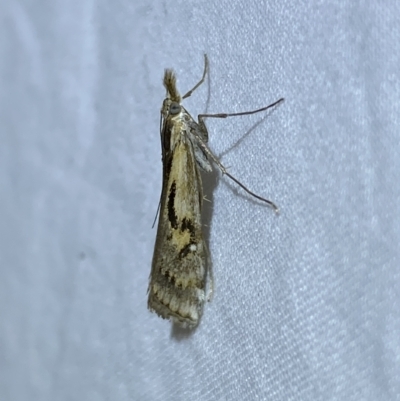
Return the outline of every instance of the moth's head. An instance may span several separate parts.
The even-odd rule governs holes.
[[[169,116],[173,116],[177,115],[181,112],[182,106],[177,102],[169,98],[165,98],[163,102],[163,106],[162,107],[161,112],[164,118],[166,118]]]
[[[167,92],[166,94],[166,98],[164,99],[161,111],[162,118],[166,118],[169,116],[174,116],[180,113],[181,109],[180,103],[181,101],[181,97],[176,87],[176,77],[172,69],[166,69],[164,74],[164,78],[163,82]]]

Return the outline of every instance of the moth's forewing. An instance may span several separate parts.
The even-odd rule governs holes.
[[[148,307],[162,317],[170,319],[184,327],[193,327],[197,325],[202,314],[205,298],[205,290],[208,268],[208,255],[202,231],[201,217],[202,201],[202,184],[196,158],[201,158],[201,162],[206,167],[209,162],[200,154],[188,123],[188,118],[193,121],[183,108],[180,114],[165,117],[162,133],[163,169],[163,184],[159,219],[149,287]]]

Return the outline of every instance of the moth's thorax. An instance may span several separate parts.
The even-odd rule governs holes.
[[[186,137],[190,131],[191,124],[192,118],[185,109],[176,102],[172,102],[168,99],[165,99],[163,105],[162,111],[163,117],[163,126],[162,131],[163,143],[166,151],[172,151],[175,147],[177,143],[186,139],[181,137]],[[175,108],[173,113],[171,113],[171,107]],[[176,108],[179,107],[179,110]]]

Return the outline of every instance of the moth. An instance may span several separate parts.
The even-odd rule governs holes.
[[[148,308],[164,319],[169,319],[181,327],[192,328],[197,326],[202,315],[205,301],[210,298],[213,285],[211,265],[206,243],[203,236],[201,216],[203,197],[200,171],[212,172],[212,162],[216,164],[223,174],[231,179],[252,196],[266,203],[277,212],[278,208],[274,203],[252,192],[228,172],[208,146],[208,131],[204,121],[205,118],[224,118],[252,114],[268,110],[282,102],[283,98],[261,109],[237,113],[199,114],[197,123],[181,104],[182,100],[189,97],[204,81],[208,70],[208,57],[204,55],[204,69],[202,77],[198,83],[182,97],[178,92],[175,73],[170,69],[165,70],[163,82],[166,89],[166,96],[162,105],[160,130],[162,154],[163,174],[162,190],[159,208],[159,217],[157,233],[148,290]],[[210,285],[206,296],[206,285],[209,280]]]

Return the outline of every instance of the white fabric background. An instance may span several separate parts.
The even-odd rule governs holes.
[[[400,151],[399,128],[400,7],[398,2],[348,1],[217,1],[53,1],[3,1],[0,14],[0,192],[0,397],[1,401],[41,400],[400,400]],[[161,191],[161,153],[159,141],[159,112],[164,95],[161,80],[165,66],[176,69],[180,91],[184,93],[201,77],[204,51],[210,58],[210,80],[184,103],[194,116],[203,112],[235,112],[261,107],[284,96],[287,101],[270,114],[208,122],[211,146],[234,175],[256,192],[275,201],[282,211],[279,216],[247,196],[227,179],[213,175],[205,185],[212,203],[206,217],[216,285],[214,301],[206,306],[200,327],[192,334],[174,328],[146,310],[146,293],[156,230],[151,228]]]

